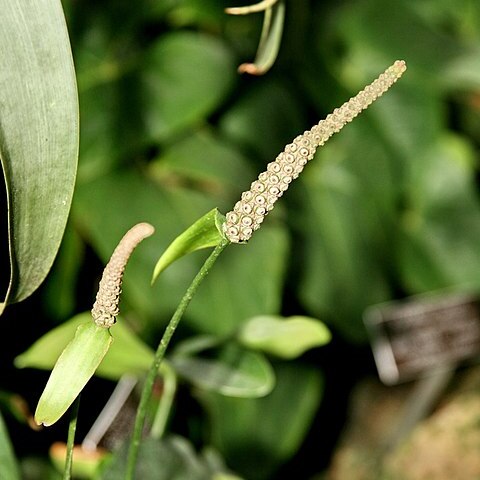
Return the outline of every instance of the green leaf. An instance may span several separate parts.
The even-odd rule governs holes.
[[[139,455],[136,468],[135,478],[146,480],[218,480],[222,479],[229,480],[241,480],[229,474],[222,462],[217,462],[213,466],[206,454],[200,455],[195,452],[194,447],[188,440],[178,436],[171,436],[161,440],[147,438],[142,440],[139,449]],[[112,460],[106,467],[102,475],[102,480],[117,480],[125,475],[128,445],[124,444],[122,448],[117,451]]]
[[[238,335],[238,339],[245,347],[260,350],[287,359],[295,358],[302,354],[307,350],[311,348],[324,345],[330,341],[331,335],[326,326],[318,320],[312,318],[300,316],[296,316],[285,318],[278,316],[268,316],[264,315],[251,318],[247,323],[243,325]]]
[[[2,415],[0,413],[0,480],[20,480],[20,472],[16,461],[15,456]]]
[[[111,333],[114,341],[102,362],[96,370],[95,375],[106,378],[117,380],[123,375],[127,373],[135,375],[140,375],[147,371],[153,359],[153,351],[137,337],[126,325],[122,318],[118,317],[117,322],[112,328]],[[84,312],[52,330],[36,341],[28,350],[16,357],[14,365],[18,368],[25,368],[29,367],[49,370],[53,368],[64,347],[73,337],[78,326],[92,321],[90,312]]]
[[[275,371],[277,380],[275,388],[268,396],[258,399],[249,399],[231,398],[204,391],[198,393],[210,416],[209,431],[212,443],[219,451],[233,469],[249,480],[259,480],[267,478],[276,478],[274,471],[279,465],[293,456],[301,444],[311,426],[313,417],[319,406],[323,389],[323,380],[317,369],[306,367],[288,362],[276,366]]]
[[[113,340],[108,329],[96,326],[95,322],[91,321],[79,326],[76,331],[75,336],[63,351],[56,363],[38,403],[35,415],[35,421],[40,425],[50,426],[57,421],[67,410],[92,376],[107,352]]]
[[[143,76],[145,92],[146,126],[152,138],[163,141],[179,131],[204,119],[218,107],[232,86],[235,78],[233,60],[230,53],[220,41],[211,36],[192,32],[182,31],[162,36],[147,54]]]
[[[306,126],[298,100],[293,94],[292,89],[280,80],[267,76],[258,79],[252,88],[244,95],[239,97],[235,104],[223,115],[220,121],[220,129],[228,138],[248,148],[253,149],[255,153],[260,155],[265,162],[273,160],[283,147],[304,130]],[[288,118],[288,122],[284,120]]]
[[[224,140],[209,128],[203,128],[192,132],[163,149],[159,157],[149,164],[149,172],[152,177],[166,187],[173,182],[192,185],[197,189],[214,196],[220,210],[230,208],[232,203],[242,190],[248,189],[256,171],[251,166],[247,156],[242,154],[239,149]]]
[[[54,0],[25,1],[21,0],[1,0],[2,24],[0,31],[0,158],[7,188],[10,259],[10,281],[4,302],[0,304],[0,314],[7,304],[23,300],[35,291],[45,278],[52,264],[60,244],[70,208],[76,172],[78,151],[78,105],[74,70],[67,31],[60,1]],[[4,268],[1,275],[6,275],[8,270]]]
[[[223,238],[221,226],[224,222],[224,216],[219,213],[217,209],[213,209],[198,220],[174,240],[160,258],[155,266],[152,278],[152,285],[156,280],[161,272],[176,260],[187,254],[197,250],[217,246]]]
[[[470,144],[455,135],[445,135],[417,160],[412,172],[408,197],[408,207],[402,219],[398,254],[401,275],[409,292],[415,293],[453,286],[478,289],[480,285],[478,273],[480,266],[479,246],[480,230],[480,212],[475,183],[475,153]]]
[[[269,363],[262,355],[245,350],[236,349],[227,359],[209,360],[196,357],[183,357],[176,356],[171,360],[171,364],[178,373],[198,388],[219,393],[227,396],[245,398],[255,398],[267,395],[273,388],[275,381],[273,371]]]

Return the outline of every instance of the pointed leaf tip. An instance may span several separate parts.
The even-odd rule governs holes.
[[[151,282],[152,285],[161,273],[176,260],[188,254],[197,250],[216,246],[223,240],[222,227],[225,220],[224,216],[216,209],[212,209],[188,228],[171,243],[159,259],[154,269]]]

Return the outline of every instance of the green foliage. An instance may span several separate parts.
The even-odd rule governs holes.
[[[218,461],[214,453],[207,450],[200,455],[196,453],[192,444],[182,437],[175,436],[163,440],[145,439],[141,444],[138,465],[135,477],[144,480],[219,480],[241,480],[237,477],[229,474],[225,466]],[[116,480],[124,476],[125,468],[126,452],[124,448],[119,450],[113,459],[106,468],[102,475],[102,480]]]
[[[331,335],[328,329],[319,321],[311,318],[298,316],[286,318],[275,316],[258,316],[250,319],[241,329],[239,333],[239,341],[244,345],[251,348],[256,349],[287,359],[296,358],[311,348],[325,345],[330,341]]]
[[[7,292],[0,292],[0,314],[7,304],[21,301],[33,293],[43,281],[51,267],[60,244],[70,208],[77,166],[78,144],[78,107],[75,76],[66,28],[60,1],[40,1],[32,5],[20,0],[0,2],[3,26],[0,33],[0,133],[0,157],[8,198],[8,241],[11,267],[3,269],[2,276],[9,274],[9,284]]]
[[[150,287],[151,272],[163,251],[207,211],[228,212],[257,175],[293,139],[363,87],[397,58],[406,60],[409,70],[397,86],[320,150],[247,246],[227,248],[191,303],[173,341],[171,364],[202,401],[205,411],[200,426],[193,412],[174,402],[185,424],[193,425],[192,442],[215,446],[231,467],[247,478],[269,480],[300,449],[323,396],[323,356],[303,352],[327,342],[328,334],[318,323],[303,325],[291,336],[281,315],[300,315],[320,320],[347,345],[367,342],[361,314],[372,304],[439,288],[480,289],[480,206],[478,196],[478,174],[480,59],[480,7],[477,1],[351,0],[343,2],[288,2],[278,60],[265,77],[236,76],[236,65],[254,58],[261,29],[261,15],[227,16],[221,0],[65,2],[78,80],[82,127],[78,181],[64,243],[40,300],[50,313],[37,312],[44,330],[87,309],[98,280],[97,275],[125,231],[140,220],[156,226],[156,238],[142,245],[127,268],[120,308],[134,335],[121,322],[111,330],[115,340],[99,369],[112,364],[111,379],[132,368],[142,373],[163,329],[207,253],[200,250],[170,264]],[[218,381],[218,372],[253,382],[271,382],[265,357],[251,371],[235,370],[221,355],[235,340],[268,355],[290,358],[272,363],[277,384],[267,396],[258,399],[232,398],[219,394],[226,384]],[[10,64],[1,68],[2,101],[17,102],[23,140],[42,139],[34,104],[19,104],[13,84],[22,85],[27,78],[34,88],[69,77],[60,87],[71,93],[71,70],[51,70],[41,61],[14,81],[8,80],[15,70]],[[53,228],[43,215],[60,213],[33,197],[31,218],[42,228],[20,241],[26,266],[33,257],[47,271],[54,257],[70,200],[67,194],[67,206]],[[204,459],[189,446],[184,463],[178,449],[167,442],[149,447],[153,462],[171,453],[181,474],[191,474],[189,461],[204,474]],[[47,368],[73,335],[73,329],[52,347],[36,345],[18,359],[25,365]],[[48,174],[49,195],[70,193],[73,179],[71,156],[57,154],[59,178]],[[25,42],[15,42],[10,22],[0,33],[0,45],[4,61],[11,61]],[[270,317],[266,339],[249,331],[256,317]],[[50,22],[40,30],[45,43],[50,41],[58,22]],[[65,116],[74,117],[73,101],[55,104]],[[77,133],[72,130],[62,147],[73,153]],[[6,164],[0,144],[5,177],[20,163]],[[64,30],[56,47],[67,56]],[[192,249],[186,241],[171,259]],[[19,283],[34,289],[39,283],[26,278]],[[28,295],[25,289],[12,294],[11,301]],[[197,347],[183,343],[186,337],[198,342]],[[0,111],[1,129],[8,117]],[[17,2],[5,2],[7,13]],[[25,217],[19,216],[19,225],[25,228]],[[32,178],[43,180],[37,169]]]
[[[0,480],[20,480],[20,474],[13,450],[3,418],[0,413],[0,463],[1,467],[0,472]]]

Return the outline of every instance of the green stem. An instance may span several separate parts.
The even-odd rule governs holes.
[[[177,385],[177,379],[176,374],[171,366],[165,361],[161,364],[159,373],[163,376],[163,385],[162,394],[151,428],[150,434],[152,438],[159,439],[163,436],[174,399]]]
[[[63,480],[70,480],[72,477],[73,451],[77,422],[80,400],[80,395],[78,395],[73,404],[71,408],[71,416],[69,424],[66,455],[64,471],[63,476]]]
[[[220,254],[230,242],[226,239],[223,239],[206,260],[188,288],[166,328],[156,351],[154,359],[145,380],[138,408],[132,437],[129,448],[125,480],[133,480],[140,442],[149,399],[157,373],[164,356],[169,343],[183,315],[201,283],[207,275]]]

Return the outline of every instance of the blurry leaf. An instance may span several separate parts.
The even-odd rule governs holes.
[[[181,0],[178,4],[169,14],[168,17],[169,21],[177,27],[193,25],[202,27],[207,30],[218,29],[225,17],[222,3],[217,0]]]
[[[352,142],[349,146],[350,135],[354,134],[355,124],[342,133],[342,138],[323,147],[304,174],[301,194],[304,207],[299,212],[294,221],[303,228],[301,247],[303,273],[298,286],[298,295],[310,313],[322,318],[327,324],[333,324],[352,341],[366,340],[366,333],[361,317],[366,306],[386,300],[391,297],[385,274],[386,259],[392,233],[390,227],[394,219],[395,185],[392,171],[384,157],[385,153],[378,143],[373,142],[370,148],[362,142]],[[365,128],[358,131],[365,133]]]
[[[272,369],[268,362],[262,355],[245,350],[236,349],[233,355],[224,359],[209,360],[196,357],[180,357],[176,356],[171,360],[171,364],[178,373],[198,388],[219,393],[226,396],[242,398],[255,398],[267,395],[273,388],[275,381]]]
[[[67,410],[92,376],[107,352],[113,340],[108,329],[100,327],[91,321],[79,326],[75,332],[75,336],[65,348],[57,361],[44,390],[39,400],[35,414],[35,421],[40,425],[50,426],[57,421]]]
[[[23,300],[35,291],[48,273],[60,244],[70,208],[76,172],[78,149],[78,108],[74,70],[67,32],[60,1],[25,2],[20,0],[1,0],[0,5],[2,15],[0,69],[0,131],[0,158],[7,188],[8,200],[10,259],[11,266],[9,287],[4,303],[0,303],[0,314],[6,304]],[[7,267],[1,274],[7,275]]]
[[[142,342],[125,324],[122,318],[118,317],[117,322],[111,329],[111,334],[114,340],[107,354],[95,372],[95,375],[115,380],[127,373],[135,375],[139,375],[148,370],[153,359],[153,351]],[[67,322],[55,328],[36,341],[27,351],[16,357],[15,364],[17,368],[25,368],[52,369],[65,346],[73,337],[78,326],[89,322],[93,323],[90,312],[86,312],[76,316]]]
[[[345,58],[347,67],[353,70],[364,71],[366,63],[375,71],[382,69],[383,65],[391,63],[392,59],[405,59],[409,67],[409,75],[422,76],[421,82],[428,81],[430,87],[438,85],[441,81],[441,75],[432,75],[431,72],[440,72],[446,64],[462,52],[461,46],[454,38],[434,29],[410,6],[410,2],[399,2],[395,0],[363,0],[345,6],[335,20],[335,26],[344,43],[348,48],[348,53]],[[416,39],[408,42],[407,39]]]
[[[410,291],[415,293],[449,286],[457,286],[479,288],[480,252],[479,248],[480,230],[480,208],[475,187],[474,153],[469,145],[461,139],[454,136],[445,136],[424,155],[416,159],[417,163],[411,178],[408,209],[403,218],[399,262],[404,280]]]
[[[184,31],[171,33],[160,38],[147,54],[144,75],[146,119],[148,132],[153,138],[163,141],[167,139],[173,134],[204,119],[217,109],[232,86],[234,77],[233,65],[230,53],[220,41],[208,35]]]
[[[213,209],[198,220],[180,235],[176,237],[159,259],[155,266],[152,278],[152,285],[160,274],[160,273],[172,263],[187,254],[197,250],[217,246],[223,238],[221,231],[224,221],[224,216],[219,213],[217,209]]]
[[[193,184],[197,189],[213,195],[226,204],[218,205],[219,209],[229,208],[238,191],[245,190],[249,187],[255,172],[249,164],[248,159],[230,144],[211,132],[204,130],[199,130],[191,133],[166,148],[159,157],[149,164],[149,173],[163,184],[167,185],[173,181],[184,183]]]
[[[194,336],[191,336],[186,339],[180,341],[175,347],[173,351],[173,355],[180,357],[187,356],[191,356],[198,353],[212,348],[217,347],[225,340],[220,337],[212,335],[198,335]]]
[[[242,96],[238,100],[222,117],[220,123],[220,128],[228,138],[252,149],[266,161],[273,161],[287,143],[305,129],[301,107],[290,89],[279,81],[265,77],[260,80]]]
[[[186,439],[176,436],[172,436],[162,440],[156,440],[152,438],[143,439],[140,445],[135,477],[142,480],[208,480],[217,479],[216,475],[229,473],[225,468],[214,467],[200,455],[196,453],[192,444]],[[124,477],[127,457],[127,443],[120,450],[116,452],[112,460],[107,465],[101,476],[102,480],[117,480]],[[227,476],[226,478],[237,478]]]
[[[231,398],[203,391],[199,394],[210,415],[212,439],[214,445],[222,454],[229,465],[249,480],[272,478],[273,471],[283,462],[292,457],[300,446],[311,424],[314,413],[318,409],[322,394],[323,384],[322,378],[317,370],[291,364],[283,364],[276,368],[277,384],[271,394],[261,399],[245,399]]]
[[[0,415],[0,480],[20,480],[20,473],[6,427],[1,414]]]
[[[24,352],[16,357],[14,363],[17,368],[29,368],[27,367],[49,370],[53,368],[58,358],[67,344],[71,341],[75,334],[76,328],[92,319],[90,313],[84,313],[74,317],[70,320],[53,329],[41,337],[29,348]]]
[[[261,314],[278,314],[281,304],[281,299],[289,240],[284,229],[279,226],[274,227],[265,225],[249,243],[247,247],[229,248],[222,254],[222,258],[211,271],[203,284],[199,293],[191,304],[186,314],[185,321],[202,333],[209,333],[213,335],[220,336],[231,334],[250,317]],[[274,219],[273,213],[268,220],[271,224]]]
[[[306,351],[311,348],[324,345],[330,341],[331,335],[329,331],[324,324],[317,320],[309,317],[296,316],[285,318],[278,316],[258,316],[250,319],[247,323],[243,325],[238,335],[239,340],[245,347],[260,350],[280,357],[289,359],[298,357]]]

